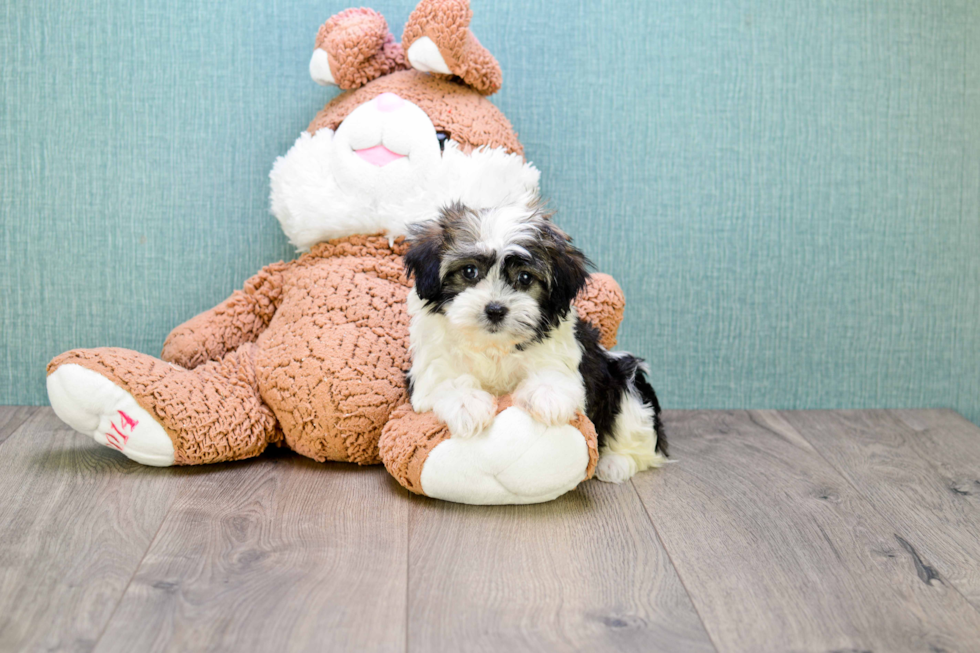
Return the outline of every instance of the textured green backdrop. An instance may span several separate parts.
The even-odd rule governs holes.
[[[495,99],[517,128],[564,225],[602,268],[621,281],[629,301],[621,344],[649,358],[664,405],[670,408],[951,406],[980,422],[980,4],[974,0],[712,0],[539,2],[474,0],[474,31],[503,64],[504,89]],[[66,348],[117,345],[157,354],[168,329],[224,298],[263,264],[293,255],[267,209],[267,172],[332,93],[314,85],[306,70],[317,26],[346,5],[332,0],[3,0],[0,10],[0,257],[0,403],[44,403],[44,363]],[[397,36],[412,7],[409,2],[368,0],[385,13]]]

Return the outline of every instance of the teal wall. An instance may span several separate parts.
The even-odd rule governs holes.
[[[706,0],[539,2],[474,0],[474,29],[503,65],[505,86],[495,100],[516,126],[564,225],[603,269],[617,276],[630,300],[621,344],[649,358],[664,405],[670,408],[951,406],[980,423],[980,4],[973,0]],[[168,329],[224,298],[262,265],[293,254],[267,209],[267,172],[331,94],[308,79],[307,65],[317,27],[345,4],[324,0],[84,0],[6,0],[0,9],[0,258],[0,403],[44,403],[44,362],[66,348],[117,345],[157,354]],[[373,0],[399,35],[412,6],[391,0]]]

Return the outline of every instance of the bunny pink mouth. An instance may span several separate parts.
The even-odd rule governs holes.
[[[354,151],[357,155],[370,164],[380,167],[382,167],[406,156],[393,152],[381,144],[373,147]]]

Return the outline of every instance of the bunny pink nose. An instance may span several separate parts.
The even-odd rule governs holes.
[[[397,110],[406,102],[394,93],[386,92],[379,95],[376,99],[377,109],[382,112],[391,112]]]

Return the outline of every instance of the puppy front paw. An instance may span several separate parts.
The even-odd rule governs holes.
[[[497,403],[495,397],[489,393],[481,390],[472,389],[467,391],[455,392],[437,401],[434,407],[434,412],[447,426],[453,438],[469,438],[481,432],[491,424],[496,414]]]
[[[525,384],[518,388],[514,395],[514,400],[516,404],[523,408],[537,420],[550,426],[565,425],[573,419],[579,407],[579,403],[576,396],[563,392],[551,384]]]

